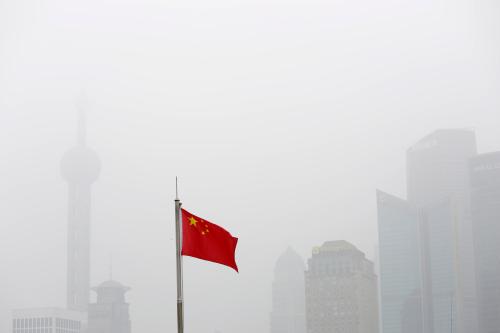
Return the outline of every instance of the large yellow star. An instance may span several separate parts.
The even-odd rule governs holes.
[[[196,227],[197,226],[197,222],[198,222],[195,218],[191,216],[189,219],[190,221],[190,226],[194,226],[193,225]]]

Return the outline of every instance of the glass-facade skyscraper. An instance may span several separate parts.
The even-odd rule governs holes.
[[[422,264],[422,283],[423,328],[431,333],[447,332],[466,333],[476,331],[474,262],[472,228],[470,223],[469,182],[468,160],[477,154],[475,134],[471,129],[442,129],[427,135],[407,150],[407,190],[408,202],[419,211],[420,249]]]
[[[378,213],[381,279],[382,326],[385,333],[405,333],[412,332],[437,333],[446,332],[463,333],[476,332],[474,259],[472,229],[470,216],[469,159],[477,155],[475,133],[467,129],[442,129],[427,135],[407,150],[407,200],[400,199],[383,192],[378,192]]]
[[[479,333],[500,333],[500,327],[500,203],[500,152],[482,154],[470,160],[471,198],[471,212],[474,234],[475,259],[478,305]]]
[[[457,306],[463,306],[457,299],[461,299],[458,275],[459,267],[459,253],[457,243],[457,219],[455,215],[456,209],[452,200],[447,199],[433,205],[427,206],[425,211],[421,211],[420,220],[421,250],[423,287],[424,325],[430,332],[459,332],[459,325],[460,319],[458,314],[463,312]]]
[[[418,232],[418,213],[404,200],[379,190],[377,194],[378,216],[380,276],[380,285],[382,333],[400,333],[417,332],[421,321],[420,307],[421,299],[421,285],[419,247]],[[414,308],[418,312],[412,311],[407,311]]]

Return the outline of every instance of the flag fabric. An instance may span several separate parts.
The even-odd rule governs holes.
[[[231,267],[238,272],[238,268],[235,259],[235,252],[238,238],[232,236],[228,231],[217,225],[203,219],[181,208],[182,218],[182,255],[194,257],[200,259],[217,263]]]

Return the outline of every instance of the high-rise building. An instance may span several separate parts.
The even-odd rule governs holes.
[[[84,313],[80,312],[57,308],[37,308],[33,309],[13,310],[12,329],[12,333],[84,333],[83,329],[86,319]]]
[[[306,320],[308,333],[378,333],[378,325],[377,279],[374,273],[373,263],[366,259],[365,255],[353,245],[345,241],[329,241],[318,247],[313,249],[313,255],[308,261],[308,268],[305,275],[306,301]]]
[[[471,189],[471,212],[474,234],[475,259],[478,305],[479,333],[500,333],[500,262],[499,258],[500,250],[500,152],[478,155],[470,161]]]
[[[282,254],[277,261],[274,272],[274,279],[272,287],[272,311],[270,316],[271,328],[271,333],[305,333],[306,329],[305,318],[305,292],[304,281],[305,265],[303,260],[292,248],[288,248],[285,253]]]
[[[86,311],[90,300],[90,223],[91,201],[91,184],[97,180],[100,170],[100,161],[96,153],[86,146],[86,133],[84,112],[80,109],[79,116],[77,142],[75,147],[65,154],[61,163],[62,175],[68,183],[68,225],[67,248],[67,308],[73,310]]]
[[[125,299],[125,293],[131,289],[124,286],[120,283],[112,280],[109,280],[92,289],[97,293],[97,302],[89,305],[88,322],[88,333],[131,333],[131,327],[129,315],[129,305]]]
[[[442,332],[463,332],[463,322],[459,316],[464,314],[463,296],[459,276],[459,268],[458,223],[457,209],[452,199],[448,199],[426,207],[421,211],[420,220],[420,233],[421,237],[423,289],[424,325],[431,332],[437,333]]]
[[[469,181],[468,160],[477,154],[475,135],[474,131],[461,129],[447,129],[436,131],[428,135],[407,150],[407,181],[408,203],[419,211],[420,226],[419,239],[422,274],[422,291],[423,325],[425,331],[437,333],[453,328],[453,332],[460,333],[474,332],[476,328],[475,311],[475,285],[472,229],[469,216]]]
[[[377,191],[378,219],[379,241],[380,285],[382,333],[397,333],[420,332],[417,328],[422,327],[421,289],[422,283],[420,257],[418,217],[417,212],[407,201],[381,191]]]

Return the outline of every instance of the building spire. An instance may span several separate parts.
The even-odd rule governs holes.
[[[89,101],[85,92],[86,91],[82,89],[76,101],[76,107],[78,115],[77,122],[77,145],[82,146],[86,146],[87,127],[86,120],[86,111],[89,105]]]
[[[85,146],[86,144],[86,114],[84,106],[82,102],[79,102],[77,106],[78,110],[77,131],[77,144],[81,146]]]

